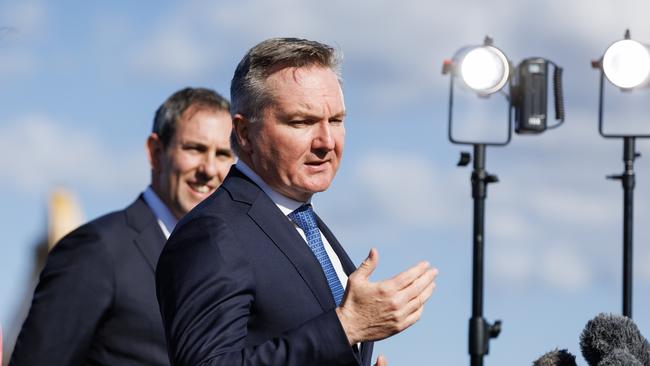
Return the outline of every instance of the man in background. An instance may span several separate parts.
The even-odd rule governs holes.
[[[30,310],[17,340],[10,364],[14,366],[55,365],[60,366],[87,365],[170,365],[155,290],[155,267],[164,244],[179,219],[210,194],[220,185],[234,160],[229,140],[232,127],[228,101],[212,90],[201,88],[186,88],[170,96],[156,112],[152,132],[147,139],[146,148],[151,168],[151,184],[133,203],[123,210],[111,213],[85,224],[63,238],[50,252],[36,288]]]
[[[163,250],[156,272],[156,285],[171,358],[176,366],[210,365],[319,366],[370,365],[373,342],[399,333],[419,320],[425,303],[432,294],[437,270],[422,262],[386,281],[370,282],[369,277],[378,264],[378,253],[372,249],[368,258],[357,269],[331,231],[315,213],[311,201],[314,194],[328,189],[337,171],[343,152],[346,113],[340,82],[338,58],[332,47],[316,42],[292,38],[269,39],[253,47],[239,63],[231,83],[232,113],[235,131],[233,143],[239,159],[217,191],[183,219]],[[376,365],[387,365],[381,356]]]

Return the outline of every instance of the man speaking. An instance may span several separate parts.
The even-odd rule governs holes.
[[[220,188],[181,221],[166,245],[158,263],[156,275],[157,292],[171,359],[174,365],[266,365],[299,366],[370,365],[373,342],[400,332],[419,320],[425,302],[431,296],[437,271],[424,261],[384,282],[369,282],[369,277],[378,263],[378,254],[374,249],[357,270],[330,230],[315,213],[310,201],[314,193],[327,190],[336,173],[343,153],[345,108],[340,82],[338,58],[334,50],[325,44],[301,39],[284,38],[267,40],[252,48],[239,63],[231,84],[231,112],[233,116],[233,147],[240,157]],[[377,365],[386,365],[381,356]]]

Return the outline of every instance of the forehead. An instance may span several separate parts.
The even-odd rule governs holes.
[[[176,137],[181,140],[188,138],[204,140],[224,135],[229,137],[229,132],[232,127],[232,122],[230,114],[224,110],[198,105],[187,108],[176,123]]]
[[[270,75],[266,81],[267,87],[275,107],[294,109],[319,109],[326,108],[332,113],[344,113],[345,109],[343,95],[339,80],[336,74],[330,68],[313,66],[297,68],[293,67],[282,69]]]

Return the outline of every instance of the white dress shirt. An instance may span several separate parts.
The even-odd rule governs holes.
[[[154,214],[160,227],[166,239],[168,239],[178,221],[169,209],[149,185],[143,193],[143,198]]]
[[[235,165],[241,172],[247,176],[257,184],[277,206],[285,216],[287,216],[302,205],[311,202],[300,202],[289,198],[277,192],[272,188],[248,166],[240,159]],[[321,231],[320,235],[326,251],[338,277],[344,289],[346,288],[348,277],[344,271],[340,260]],[[307,245],[306,237],[303,230],[294,223],[294,227],[298,232]]]

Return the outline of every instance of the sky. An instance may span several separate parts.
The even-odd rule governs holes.
[[[633,38],[650,43],[649,2],[628,0],[520,1],[493,0],[313,1],[114,1],[107,3],[0,1],[0,27],[7,27],[0,37],[0,203],[0,320],[8,348],[22,320],[20,306],[31,293],[34,247],[46,234],[46,199],[57,186],[75,192],[87,220],[126,206],[148,185],[148,165],[143,147],[156,109],[172,92],[186,86],[207,86],[227,96],[234,67],[249,48],[266,38],[282,36],[301,37],[331,44],[342,52],[347,134],[343,163],[331,188],[315,197],[313,205],[358,264],[373,246],[378,249],[381,261],[372,279],[384,280],[425,259],[440,270],[436,289],[420,321],[405,332],[377,343],[375,354],[385,353],[390,365],[467,365],[467,326],[471,311],[472,209],[469,168],[456,167],[460,151],[471,151],[471,147],[451,144],[447,138],[449,75],[441,75],[442,63],[463,46],[481,44],[487,34],[515,65],[526,57],[545,56],[563,67],[566,122],[560,127],[535,136],[515,135],[508,146],[487,148],[487,171],[499,176],[500,182],[489,186],[486,204],[485,261],[485,318],[503,320],[502,334],[491,342],[485,365],[511,366],[531,364],[538,356],[557,347],[570,349],[584,366],[577,341],[586,322],[601,312],[621,312],[622,187],[604,176],[623,172],[622,140],[601,138],[597,131],[599,73],[589,65],[629,28]],[[636,161],[634,256],[634,319],[647,337],[650,331],[650,159],[645,155]],[[454,131],[461,136],[483,137],[506,129],[507,104],[499,94],[483,101],[459,89]],[[609,130],[647,132],[648,90],[623,94],[612,88],[607,89],[605,122]],[[650,143],[639,139],[636,150],[650,154]]]

